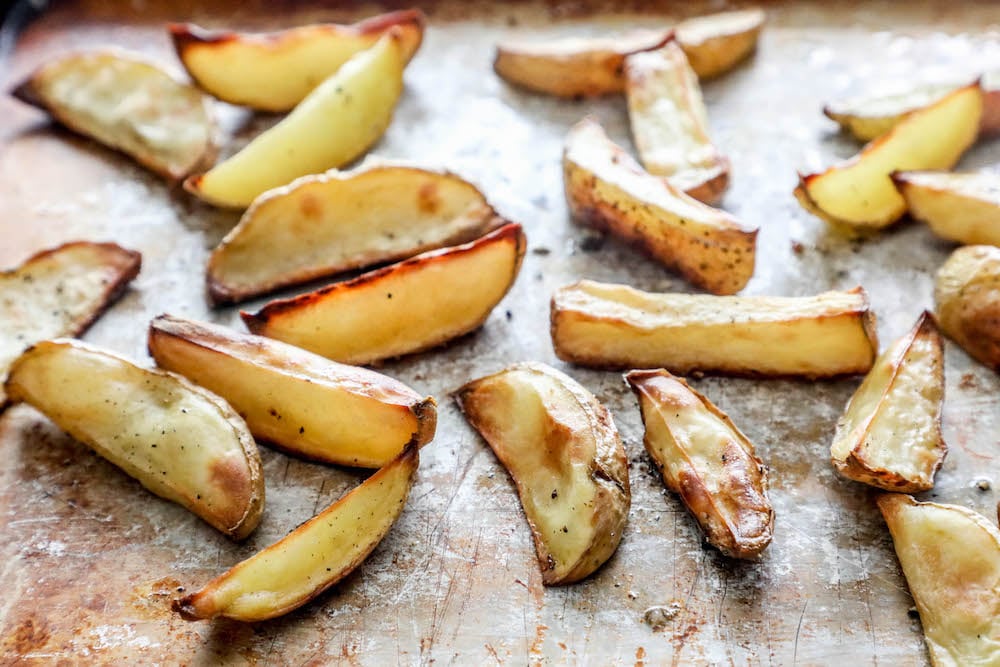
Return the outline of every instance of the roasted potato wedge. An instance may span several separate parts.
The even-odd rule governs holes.
[[[74,340],[59,339],[37,343],[14,362],[4,387],[12,402],[26,402],[42,412],[59,427],[126,472],[154,494],[180,504],[222,532],[238,540],[246,537],[258,524],[264,505],[265,492],[259,452],[246,424],[224,400],[179,376],[160,370],[140,368],[124,358]]]
[[[874,314],[870,311],[867,293],[860,287],[805,297],[735,297],[642,292],[627,286],[583,280],[556,290],[551,303],[551,334],[556,356],[565,361],[598,368],[664,368],[678,375],[702,372],[749,376],[797,376],[817,378],[867,372],[872,367],[878,348]]]
[[[925,311],[910,332],[898,340],[879,356],[872,369],[849,402],[838,424],[831,448],[831,462],[844,477],[890,491],[915,492],[933,489],[935,475],[948,451],[941,432],[941,412],[944,395],[944,364],[942,340],[932,316]]]
[[[891,225],[906,212],[906,202],[893,185],[890,175],[893,171],[920,169],[950,169],[976,139],[983,108],[982,91],[977,83],[956,90],[935,103],[909,114],[886,134],[866,146],[858,155],[823,172],[802,177],[794,193],[805,209],[836,226],[876,229]]]
[[[647,173],[622,149],[610,141],[600,126],[592,119],[585,119],[572,128],[567,138],[563,159],[565,194],[572,217],[580,223],[608,231],[632,243],[695,285],[716,294],[732,294],[743,288],[753,274],[757,229],[743,224],[730,214],[710,207],[684,194],[665,180]]]
[[[910,496],[899,494],[882,494],[877,501],[892,536],[897,556],[919,614],[932,665],[939,667],[991,666],[1000,664],[1000,531],[982,516],[961,506],[916,501]]]
[[[135,54],[112,51],[97,51],[67,55],[46,63],[11,92],[18,99],[47,111],[52,117],[67,128],[127,155],[145,167],[171,180],[177,180],[211,163],[217,152],[212,140],[215,127],[205,96],[194,87],[176,80],[164,70]]]
[[[408,63],[421,44],[425,22],[424,13],[414,9],[383,14],[350,25],[322,24],[301,26],[277,32],[262,34],[208,31],[191,24],[170,24],[168,29],[178,56],[192,78],[203,90],[226,102],[268,112],[285,112],[295,107],[318,85],[334,73],[354,55],[374,45],[381,36],[394,27],[399,30],[403,60]]]
[[[767,495],[767,469],[756,455],[754,445],[731,421],[728,416],[684,380],[660,370],[632,370],[624,378],[637,396],[645,429],[644,446],[660,471],[667,488],[676,493],[698,522],[708,541],[725,555],[736,558],[753,558],[768,546],[772,538],[774,512]]]
[[[590,392],[569,377],[542,363],[517,364],[493,375],[475,380],[460,388],[455,397],[470,424],[483,436],[515,483],[533,537],[544,585],[569,584],[586,578],[610,558],[620,541],[631,501],[626,454],[611,415]]]
[[[418,446],[412,442],[393,460],[347,494],[279,541],[236,565],[196,592],[173,602],[173,608],[185,619],[191,621],[221,617],[250,622],[275,618],[302,606],[351,573],[366,559],[382,540],[403,511],[419,462]]]
[[[934,293],[937,319],[942,331],[974,358],[993,369],[1000,371],[1000,248],[992,246],[967,246],[956,249],[937,273]]]
[[[692,68],[699,78],[708,79],[716,77],[729,71],[749,57],[755,49],[761,29],[766,19],[764,11],[758,8],[726,12],[691,18],[680,22],[675,29],[675,39],[683,50]]]
[[[949,240],[968,245],[982,244],[1000,246],[1000,175],[988,173],[958,173],[927,171],[894,172],[891,177],[897,189],[903,197],[911,217],[926,223],[936,235]]]
[[[190,177],[185,181],[185,189],[200,198],[220,207],[244,208],[265,191],[288,184],[297,178],[339,167],[358,157],[380,138],[388,126],[403,88],[403,72],[405,60],[401,34],[395,26],[379,39],[374,46],[358,53],[306,96],[298,106],[280,122],[254,139],[240,151],[203,174]]]
[[[467,242],[487,232],[497,221],[496,213],[475,187],[457,176],[404,166],[386,165],[363,168],[352,172],[334,172],[302,178],[285,187],[272,190],[259,197],[211,255],[207,271],[208,293],[215,304],[233,303],[281,288],[355,269],[409,257],[435,248]]]
[[[422,254],[405,261],[294,298],[272,301],[255,314],[241,312],[242,318],[252,332],[287,342],[343,363],[364,364],[434,348],[478,328],[511,287],[519,271],[526,244],[520,225],[511,223],[472,242]]]

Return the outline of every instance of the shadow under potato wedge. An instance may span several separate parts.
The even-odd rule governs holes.
[[[689,18],[676,25],[675,39],[684,52],[692,68],[700,79],[711,79],[726,73],[748,58],[756,48],[760,32],[766,20],[766,13],[757,7],[743,10],[725,12]]]
[[[907,172],[894,172],[891,177],[897,189],[904,198],[910,216],[927,224],[934,233],[945,239],[967,245],[983,244],[1000,246],[1000,175],[989,173],[959,173],[932,171],[911,171]]]
[[[940,328],[946,335],[957,343],[971,356],[995,371],[1000,371],[1000,248],[986,245],[960,247],[955,250],[937,272],[934,291],[935,311]]]

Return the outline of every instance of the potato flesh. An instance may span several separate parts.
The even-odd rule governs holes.
[[[893,179],[904,198],[911,216],[926,223],[938,235],[946,239],[969,245],[984,244],[1000,246],[1000,178],[994,173],[902,172],[894,175]]]
[[[926,107],[941,100],[950,93],[961,87],[961,84],[933,83],[902,90],[850,99],[824,106],[824,114],[836,122],[860,141],[870,141],[886,133],[896,125],[909,113]]]
[[[764,11],[755,9],[719,13],[684,20],[675,27],[676,39],[698,77],[704,79],[716,77],[730,70],[750,55],[756,47],[759,34],[766,17]]]
[[[964,246],[955,250],[938,272],[936,277],[934,298],[938,321],[943,332],[965,349],[969,354],[984,364],[994,369],[1000,369],[1000,287],[1000,249],[993,246]]]

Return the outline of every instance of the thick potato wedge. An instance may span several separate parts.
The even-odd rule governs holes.
[[[584,119],[569,132],[563,157],[564,185],[571,216],[581,223],[608,231],[632,243],[695,285],[716,294],[732,294],[743,288],[753,274],[757,229],[744,225],[728,213],[708,206],[684,194],[665,180],[647,173],[622,149],[610,141],[600,126],[591,119]]]
[[[251,332],[285,341],[343,363],[365,364],[433,348],[478,328],[511,287],[519,271],[526,244],[520,225],[511,223],[469,243],[422,254],[400,263],[367,273],[347,282],[337,283],[313,292],[288,299],[272,301],[254,315],[243,311],[241,315]]]
[[[1000,248],[992,246],[967,246],[956,249],[938,272],[936,278],[934,295],[937,319],[942,331],[974,358],[995,370],[1000,371]]]
[[[59,427],[126,472],[153,493],[183,506],[235,540],[245,538],[257,525],[263,511],[265,494],[259,451],[245,423],[225,401],[181,377],[164,371],[140,368],[124,358],[74,340],[60,339],[38,343],[14,361],[4,388],[12,402],[26,402],[45,414]]]
[[[847,478],[890,491],[917,492],[933,488],[935,475],[948,450],[941,433],[941,411],[944,397],[943,342],[931,315],[925,311],[910,332],[898,340],[879,356],[874,366],[849,402],[838,424],[831,448],[831,460],[836,469]]]
[[[244,208],[265,191],[288,184],[297,178],[339,167],[358,157],[380,138],[390,123],[397,102],[402,92],[405,61],[401,35],[398,28],[392,28],[369,49],[358,53],[315,89],[283,120],[257,137],[240,151],[203,174],[189,177],[184,184],[187,191],[208,202],[221,207]]]
[[[217,153],[212,139],[215,127],[205,96],[192,86],[178,81],[158,66],[144,60],[139,55],[112,51],[99,51],[63,56],[40,67],[25,81],[13,90],[12,94],[21,100],[45,110],[57,121],[68,128],[127,155],[149,169],[171,180],[177,180],[211,163]]]
[[[544,585],[569,584],[586,578],[610,558],[620,541],[631,501],[626,454],[611,415],[590,392],[569,377],[542,363],[517,364],[493,375],[470,382],[458,390],[456,397],[469,423],[483,436],[515,483],[533,537]]]
[[[1000,664],[1000,531],[982,516],[961,506],[916,501],[910,496],[899,494],[882,494],[877,501],[892,536],[897,556],[919,614],[932,665],[939,667],[993,666]]]
[[[751,376],[798,376],[817,378],[867,372],[872,367],[878,348],[874,314],[870,310],[866,292],[861,288],[806,297],[732,297],[643,292],[627,286],[583,280],[556,290],[551,303],[551,337],[558,358],[584,366],[604,368],[663,368],[680,375],[701,372]]]
[[[899,219],[906,212],[906,202],[893,185],[890,175],[893,171],[919,169],[950,169],[977,137],[983,106],[982,91],[977,83],[956,90],[935,103],[909,114],[888,133],[869,144],[855,157],[832,167],[823,172],[802,177],[795,193],[803,207],[834,225],[874,229],[885,227]]]
[[[173,602],[173,609],[188,621],[222,617],[249,622],[271,619],[287,613],[310,601],[355,570],[379,544],[403,511],[419,462],[418,446],[412,442],[397,457],[350,492],[279,541],[236,565],[196,592]]]
[[[284,112],[293,108],[317,86],[334,73],[353,56],[370,47],[391,28],[398,27],[403,58],[408,63],[421,44],[425,22],[424,13],[414,9],[383,14],[350,25],[324,24],[302,26],[272,33],[260,34],[208,31],[191,24],[170,24],[168,29],[178,56],[193,80],[204,90],[221,100],[263,111]]]
[[[721,410],[681,379],[660,370],[632,370],[624,378],[637,396],[645,429],[644,446],[660,471],[666,486],[678,495],[698,522],[708,541],[725,555],[736,558],[753,558],[769,545],[772,539],[774,512],[767,495],[767,469],[756,455],[754,446]]]
[[[481,193],[471,184],[456,176],[410,167],[388,165],[304,177],[259,197],[210,256],[207,272],[208,293],[215,304],[233,303],[287,286],[351,270],[408,257],[440,247],[468,242],[487,232],[497,221],[496,214]]]
[[[1000,176],[988,173],[958,173],[927,171],[895,172],[890,176],[905,201],[911,217],[926,223],[938,236],[967,245],[983,244],[1000,246]]]
[[[758,8],[726,12],[691,18],[680,22],[675,29],[675,39],[685,53],[692,68],[700,79],[710,79],[728,72],[751,55],[755,49],[761,29],[766,19],[764,11]]]

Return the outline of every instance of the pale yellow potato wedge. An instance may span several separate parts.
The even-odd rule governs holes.
[[[4,387],[11,401],[28,403],[51,419],[56,425],[137,480],[152,493],[185,507],[217,529],[237,540],[246,537],[257,525],[264,509],[265,489],[258,449],[244,421],[224,400],[184,378],[162,370],[142,368],[115,354],[67,338],[40,342],[21,355],[12,366]]]
[[[354,55],[370,47],[391,28],[398,27],[404,60],[408,63],[421,44],[425,22],[424,14],[415,8],[383,14],[350,25],[328,24],[305,25],[276,32],[260,34],[208,31],[192,24],[170,24],[168,30],[178,56],[192,78],[203,90],[226,102],[268,112],[285,112],[295,107],[317,86],[333,74]]]
[[[767,496],[768,483],[767,468],[757,456],[753,445],[728,417],[704,396],[690,387],[684,379],[675,377],[663,369],[653,370],[632,370],[624,378],[637,396],[645,429],[644,442],[645,448],[659,469],[667,488],[676,493],[698,522],[708,541],[725,555],[736,558],[754,558],[771,543],[775,513]]]
[[[436,426],[436,403],[432,397],[423,397],[402,383],[368,369],[343,365],[279,341],[239,332],[221,326],[162,315],[151,321],[148,340],[150,353],[160,367],[182,375],[224,398],[246,421],[254,437],[273,443],[279,449],[317,461],[377,469],[395,458],[411,442],[421,447],[434,437]]]
[[[696,286],[716,294],[732,294],[743,288],[752,276],[754,269],[757,229],[744,224],[728,213],[711,207],[686,195],[665,180],[648,174],[622,149],[610,141],[600,125],[588,118],[575,125],[568,135],[563,156],[564,188],[571,216],[580,223],[610,232],[630,242]]]
[[[43,65],[13,91],[15,97],[45,110],[57,121],[68,128],[125,154],[149,169],[171,180],[177,180],[211,163],[217,153],[212,139],[215,127],[205,96],[196,88],[178,81],[160,67],[135,54],[115,51],[96,51],[63,56]]]
[[[518,274],[527,243],[520,225],[511,223],[471,242],[422,254],[405,261],[294,298],[272,301],[255,314],[241,312],[242,318],[252,332],[287,342],[343,363],[364,364],[434,348],[478,328],[511,287]]]
[[[805,297],[736,297],[643,292],[627,286],[583,280],[556,290],[551,302],[551,337],[558,358],[578,365],[605,368],[663,368],[679,375],[701,372],[751,376],[797,376],[817,378],[867,372],[872,367],[878,348],[874,314],[870,310],[867,294],[861,287]]]
[[[933,488],[935,475],[948,451],[941,432],[941,413],[944,396],[944,362],[942,338],[931,315],[925,311],[910,332],[896,341],[878,357],[874,366],[850,400],[838,424],[831,447],[831,462],[844,477],[889,491],[918,492]]]
[[[399,28],[392,28],[369,49],[359,52],[316,88],[279,123],[258,136],[240,151],[203,174],[189,177],[184,184],[187,190],[201,199],[220,207],[245,208],[257,197],[268,190],[288,184],[297,178],[343,166],[358,157],[380,138],[388,126],[403,88],[404,53]]]
[[[514,480],[533,538],[544,585],[570,584],[588,577],[611,557],[620,542],[631,501],[626,454],[611,415],[592,394],[573,379],[542,363],[517,364],[500,372],[471,382],[456,391],[456,398],[469,423],[481,434]]]
[[[729,71],[749,57],[755,50],[760,32],[766,20],[765,12],[758,8],[726,12],[696,17],[682,21],[675,27],[675,39],[686,55],[692,68],[699,78],[708,79],[716,77]]]
[[[336,172],[304,177],[287,186],[270,191],[258,198],[213,252],[207,265],[207,291],[215,304],[233,303],[285,287],[359,268],[410,257],[429,250],[474,240],[497,224],[497,215],[477,187],[454,175],[405,166],[379,165],[350,172]]]
[[[982,244],[1000,246],[1000,175],[988,173],[958,173],[927,171],[912,171],[908,172],[894,172],[891,176],[896,187],[905,200],[910,216],[927,224],[935,234],[949,240],[968,245]]]
[[[888,133],[867,145],[859,154],[822,172],[802,177],[795,194],[806,209],[834,225],[872,229],[884,228],[897,220],[906,212],[906,203],[892,183],[890,173],[899,170],[934,169],[950,169],[976,139],[983,108],[983,96],[978,83],[956,90],[935,103],[909,114]]]
[[[51,338],[80,335],[122,294],[128,285],[140,272],[141,254],[112,243],[95,243],[82,241],[68,243],[36,253],[17,267],[0,273],[0,411],[6,403],[2,383],[12,362],[31,345]]]
[[[419,462],[418,448],[415,443],[409,445],[394,459],[350,492],[277,542],[231,568],[198,591],[173,602],[173,608],[185,619],[191,621],[221,617],[250,622],[275,618],[306,604],[356,569],[380,543],[403,511]]]
[[[911,496],[900,494],[882,494],[877,501],[889,528],[900,564],[919,614],[931,662],[936,667],[986,667],[1000,664],[1000,531],[982,516],[961,506],[915,501]]]
[[[1000,371],[1000,247],[981,245],[961,247],[954,251],[936,275],[934,298],[938,324],[943,332],[962,347],[971,356],[994,370]]]

